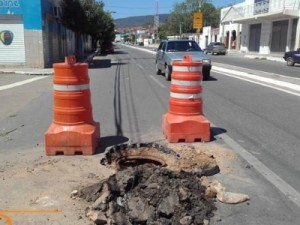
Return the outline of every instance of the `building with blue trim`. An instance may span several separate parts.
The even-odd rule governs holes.
[[[64,56],[71,54],[75,54],[75,36],[74,32],[64,27],[61,23],[60,19],[61,11],[59,7],[60,0],[0,0],[0,66],[11,67],[32,67],[41,68],[52,67],[52,63],[64,61]],[[80,51],[83,52],[85,47],[90,50],[92,44],[87,44],[82,42]],[[90,38],[85,38],[86,43],[91,43]]]

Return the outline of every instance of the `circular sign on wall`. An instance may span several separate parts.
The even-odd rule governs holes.
[[[1,31],[0,34],[0,38],[1,42],[5,45],[10,45],[12,43],[13,39],[13,33],[11,31],[5,30],[3,31]]]

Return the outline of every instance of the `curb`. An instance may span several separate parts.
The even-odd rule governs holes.
[[[281,62],[285,62],[285,60],[283,58],[271,56],[261,55],[246,55],[243,57],[247,58],[256,59],[265,60],[274,61]]]
[[[52,71],[32,71],[16,70],[1,70],[0,68],[0,74],[15,74],[30,75],[53,75],[54,73],[53,69]]]
[[[32,75],[40,75],[44,76],[48,75],[52,75],[54,74],[54,70],[53,68],[43,69],[25,68],[14,68],[16,69],[8,68],[0,68],[0,74],[13,74]],[[95,53],[94,53],[90,55],[89,55],[83,59],[79,60],[78,59],[78,63],[86,63],[90,64],[92,62],[95,55]]]

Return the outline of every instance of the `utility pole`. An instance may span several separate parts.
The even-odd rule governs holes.
[[[200,29],[202,28],[198,28],[197,31],[197,35],[198,43],[200,46]],[[199,0],[199,13],[201,13],[201,0]]]
[[[180,39],[182,36],[182,26],[181,22],[179,26],[180,30]]]
[[[200,33],[201,29],[203,26],[203,13],[201,11],[201,1],[203,0],[199,0],[199,10],[196,10],[194,13],[193,18],[194,16],[193,21],[193,28],[196,29],[196,36],[198,40],[197,41],[199,45],[200,43]]]
[[[154,23],[154,27],[155,37],[155,41],[157,44],[158,36],[159,20],[159,11],[158,0],[155,0],[155,8]]]

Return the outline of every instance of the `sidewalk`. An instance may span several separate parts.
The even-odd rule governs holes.
[[[285,62],[285,60],[283,58],[283,52],[281,55],[280,53],[276,54],[267,54],[249,53],[243,53],[238,51],[232,50],[228,52],[228,55],[237,55],[239,57],[243,56],[243,57],[252,59],[256,59],[265,60],[281,62]]]
[[[7,68],[3,67],[3,69],[0,65],[0,75],[4,73],[7,74],[14,74],[33,75],[53,75],[54,73],[54,72],[53,68],[25,68],[21,67],[13,68]],[[89,53],[84,57],[80,59],[77,59],[77,62],[80,63],[90,63],[95,55],[95,53]]]
[[[249,53],[244,53],[237,50],[229,50],[227,54],[230,55],[236,55],[239,57],[243,57],[253,59],[268,60],[272,61],[285,62],[285,61],[283,58],[283,52],[281,55],[280,53],[276,54],[267,54]],[[158,44],[153,44],[146,47],[144,47],[152,50],[153,49],[158,48]]]
[[[7,73],[12,74],[16,74],[33,75],[53,75],[54,71],[53,72],[53,68],[48,68],[44,69],[38,68],[0,68],[0,74],[3,73],[7,74]]]

